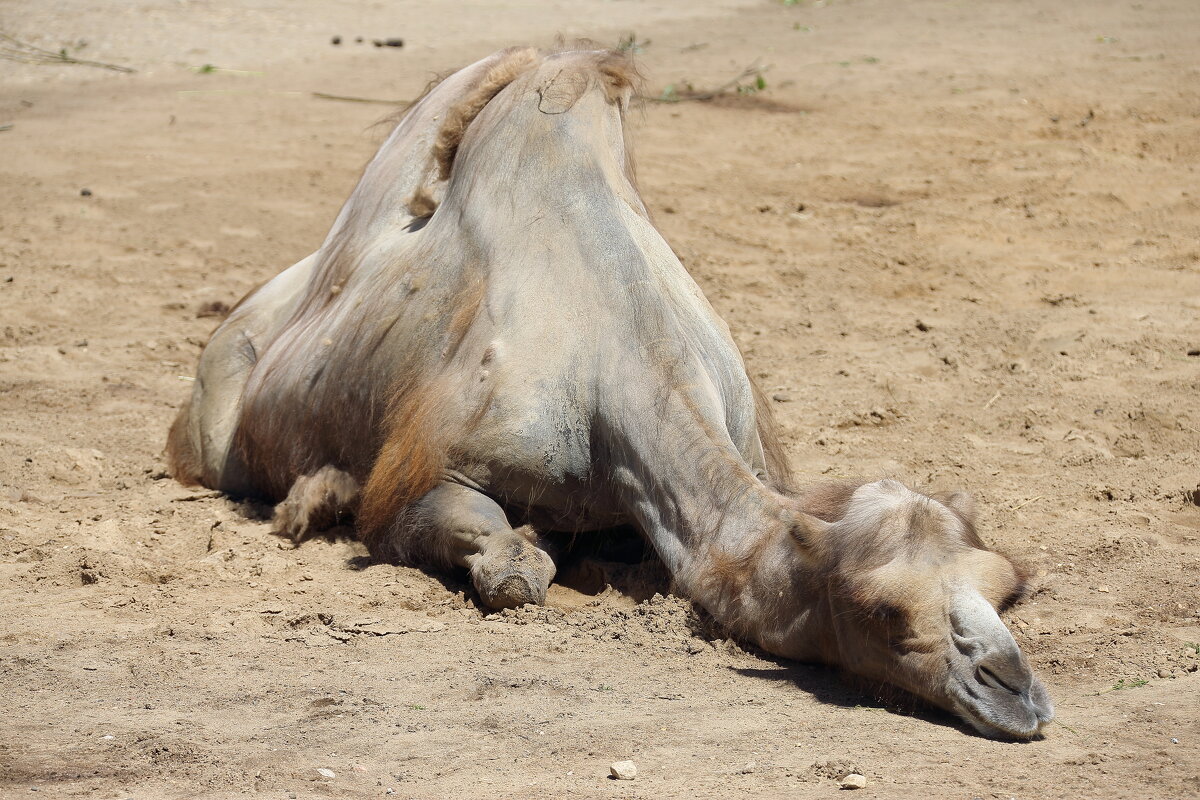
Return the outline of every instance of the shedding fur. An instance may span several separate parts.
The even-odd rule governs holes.
[[[421,186],[406,200],[406,208],[413,217],[420,218],[430,217],[436,210],[438,203],[429,187]]]

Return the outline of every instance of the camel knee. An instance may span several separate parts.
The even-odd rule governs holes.
[[[357,507],[359,496],[359,484],[348,473],[328,465],[314,473],[297,479],[290,489],[287,497],[274,508],[273,527],[274,532],[298,541],[347,521],[352,517]]]

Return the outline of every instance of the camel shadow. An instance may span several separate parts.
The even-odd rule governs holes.
[[[651,546],[632,528],[616,528],[583,536],[569,533],[548,533],[558,569],[554,581],[585,595],[600,596],[610,589],[640,604],[657,594],[672,594],[671,576]],[[766,681],[786,681],[824,704],[850,709],[861,709],[912,718],[972,736],[982,736],[966,722],[903,690],[887,685],[872,684],[827,665],[795,662],[772,655],[747,642],[739,642],[742,648],[770,667],[729,667],[739,675]],[[463,594],[485,613],[487,612],[465,572],[423,568],[419,571],[441,585],[448,594]],[[698,605],[687,623],[693,635],[709,640],[727,637],[727,632]],[[245,518],[269,521],[273,507],[265,502],[245,498],[230,499]],[[305,538],[359,542],[354,526],[351,522],[326,529]],[[357,573],[384,564],[366,553],[345,558],[344,565]]]
[[[670,575],[652,547],[632,528],[617,528],[597,535],[577,537],[566,534],[556,534],[551,538],[558,552],[555,582],[585,595],[598,596],[610,588],[637,603],[645,602],[657,594],[668,594],[671,589]]]
[[[771,662],[775,667],[731,667],[733,671],[743,676],[772,681],[785,681],[823,703],[843,708],[860,709],[908,718],[956,731],[967,736],[986,738],[966,722],[914,695],[894,686],[873,684],[826,665],[795,662],[780,658],[754,648],[749,651],[762,661]],[[1040,739],[1039,735],[1032,740],[1014,739],[1011,743],[1026,743]]]

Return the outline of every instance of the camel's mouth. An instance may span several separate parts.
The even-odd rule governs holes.
[[[1018,689],[984,670],[976,670],[976,675],[963,676],[951,673],[949,691],[952,709],[980,733],[990,738],[1027,740],[1036,737],[1054,717],[1054,708],[1048,694],[1040,681],[1030,675],[1027,687]]]

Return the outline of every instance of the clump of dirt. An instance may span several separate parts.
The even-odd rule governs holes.
[[[829,759],[812,763],[807,770],[811,778],[838,781],[850,774],[865,774],[861,767],[855,763],[845,759]]]
[[[220,300],[205,301],[197,308],[196,315],[197,318],[211,318],[222,319],[226,317],[232,309],[228,303]]]

